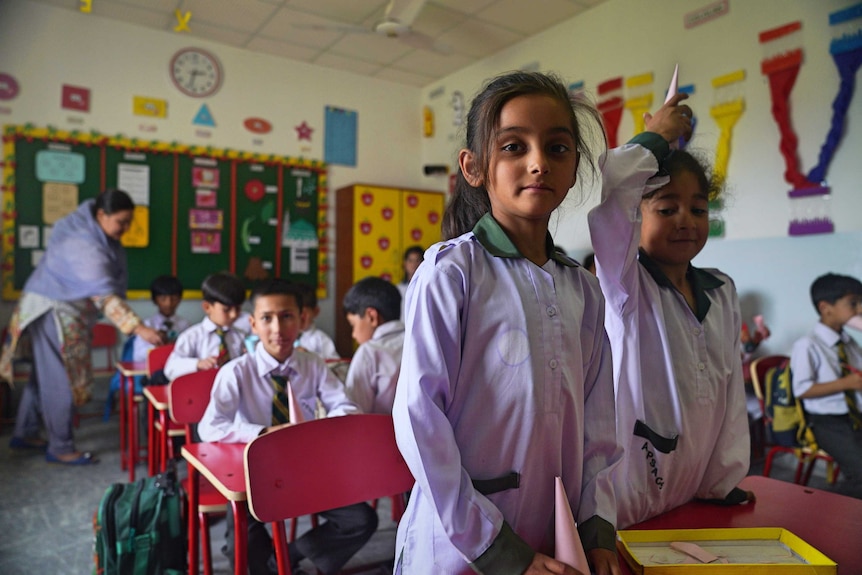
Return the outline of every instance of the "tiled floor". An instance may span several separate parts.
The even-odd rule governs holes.
[[[7,446],[12,427],[6,424],[0,432],[0,564],[0,574],[9,575],[38,573],[47,574],[89,575],[92,571],[93,536],[92,519],[103,493],[111,483],[128,481],[128,473],[120,471],[119,460],[118,419],[116,413],[107,423],[97,416],[82,419],[76,438],[79,449],[95,451],[102,461],[96,466],[68,467],[47,464],[41,454],[12,452]],[[389,499],[381,501],[379,512],[381,521],[379,530],[371,542],[355,559],[363,563],[368,557],[379,558],[393,557],[395,524],[389,519]],[[219,551],[224,539],[224,522],[220,521],[211,528],[215,573],[227,575],[230,571],[228,561]],[[775,460],[772,477],[792,480],[794,466],[793,456],[781,455]],[[106,385],[101,381],[96,390],[97,399],[83,409],[85,413],[101,413]],[[810,485],[816,488],[826,488],[824,465],[818,464]],[[763,459],[756,457],[750,473],[761,474]],[[139,473],[145,473],[145,466],[140,466]],[[371,573],[386,573],[385,568]]]

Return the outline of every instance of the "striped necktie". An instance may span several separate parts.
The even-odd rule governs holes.
[[[214,331],[219,338],[219,345],[217,359],[217,365],[220,367],[230,360],[230,356],[226,341],[226,335],[227,331],[220,327],[219,327]]]
[[[854,430],[862,428],[862,415],[856,402],[855,391],[849,389],[844,391],[846,401],[848,408],[848,413],[853,423]],[[844,342],[839,340],[837,347],[838,356],[841,367],[841,377],[849,375],[851,371],[846,351]]]
[[[269,377],[273,388],[272,411],[271,425],[278,425],[290,422],[289,401],[287,394],[287,389],[288,381],[286,377],[273,374]]]

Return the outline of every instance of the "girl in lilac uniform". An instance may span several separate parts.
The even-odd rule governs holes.
[[[405,343],[393,414],[398,445],[417,481],[398,529],[395,572],[409,574],[492,573],[497,574],[546,573],[575,574],[579,571],[554,559],[554,480],[561,476],[592,567],[599,575],[620,572],[614,550],[615,505],[610,472],[621,455],[615,436],[611,357],[603,324],[604,304],[596,278],[556,250],[548,230],[549,219],[575,183],[579,164],[591,166],[585,127],[601,126],[593,109],[572,100],[558,79],[538,73],[515,72],[493,79],[475,99],[468,116],[467,147],[459,153],[460,174],[457,188],[444,217],[444,241],[429,248],[407,291]]]
[[[748,472],[750,443],[742,373],[740,341],[741,320],[736,290],[731,279],[716,269],[698,269],[690,263],[707,242],[711,185],[702,165],[686,151],[671,151],[668,143],[690,135],[691,108],[678,103],[687,96],[678,95],[646,120],[647,131],[635,137],[629,144],[608,152],[603,165],[602,202],[588,214],[600,285],[607,300],[606,326],[613,350],[619,440],[626,450],[625,459],[614,471],[619,528],[624,528],[687,502],[695,497],[730,505],[745,502],[754,496],[736,487]]]

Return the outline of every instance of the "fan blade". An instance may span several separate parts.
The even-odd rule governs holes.
[[[410,27],[424,6],[427,0],[390,0],[385,12],[384,17],[384,21],[394,21],[406,27]]]
[[[398,37],[399,40],[412,47],[419,49],[433,51],[442,54],[450,54],[452,51],[451,46],[425,34],[411,30],[407,33]]]

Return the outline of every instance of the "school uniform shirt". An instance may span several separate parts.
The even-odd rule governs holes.
[[[158,331],[163,331],[168,334],[169,341],[176,341],[179,334],[189,327],[190,323],[184,318],[175,314],[168,319],[160,313],[159,312],[143,321],[143,324]],[[133,344],[133,355],[134,361],[145,361],[149,352],[154,346],[142,338],[136,337]],[[167,329],[166,322],[170,322],[170,329]]]
[[[796,341],[793,346],[791,354],[791,364],[793,394],[798,398],[815,385],[832,382],[842,377],[842,369],[838,358],[837,343],[843,340],[849,364],[858,369],[862,367],[862,348],[843,330],[839,333],[819,321],[810,334]],[[802,400],[806,412],[824,415],[844,415],[849,413],[845,393],[841,391],[830,395]],[[862,407],[862,393],[855,391],[856,405]]]
[[[522,257],[495,219],[486,214],[471,232],[429,248],[407,292],[404,352],[393,411],[397,444],[416,480],[405,515],[399,523],[396,544],[396,574],[467,573],[471,566],[481,573],[522,573],[537,550],[553,556],[555,476],[561,476],[574,516],[585,532],[585,548],[614,547],[613,522],[616,514],[610,471],[622,454],[616,442],[610,350],[603,327],[604,303],[595,277],[555,250],[549,234],[546,247],[550,259],[541,267]]]
[[[376,328],[371,339],[358,347],[350,363],[345,383],[348,395],[363,413],[391,414],[400,369],[405,330],[404,324],[399,320],[385,322]]]
[[[656,134],[644,133],[625,146],[608,151],[604,159],[602,201],[588,216],[599,282],[606,299],[605,324],[612,348],[616,396],[617,434],[626,451],[624,463],[616,468],[614,476],[618,513],[617,528],[623,528],[683,504],[695,497],[738,503],[745,493],[735,488],[748,471],[750,446],[739,337],[741,318],[736,290],[731,279],[717,270],[688,269],[696,298],[697,312],[692,312],[685,300],[653,262],[638,249],[641,226],[640,204],[643,194],[667,184],[668,177],[654,177],[659,167],[656,157],[666,157],[668,144]]]
[[[229,443],[248,442],[258,436],[263,429],[272,425],[272,413],[273,387],[270,380],[272,375],[285,376],[306,421],[315,419],[318,398],[330,416],[346,415],[360,412],[358,408],[347,398],[342,385],[317,355],[300,350],[294,350],[288,359],[280,363],[267,352],[259,342],[253,354],[247,354],[227,363],[218,371],[211,393],[210,401],[197,429],[202,441],[216,441]]]
[[[326,333],[316,327],[312,324],[307,330],[303,331],[297,340],[295,346],[300,347],[317,354],[324,359],[339,359],[340,357],[333,341]]]
[[[200,359],[218,356],[219,351],[220,339],[216,332],[218,326],[206,316],[202,321],[188,328],[178,337],[175,346],[166,363],[164,370],[165,376],[170,380],[197,371],[197,364]],[[230,358],[236,358],[243,354],[245,333],[231,326],[225,333],[226,344]]]

